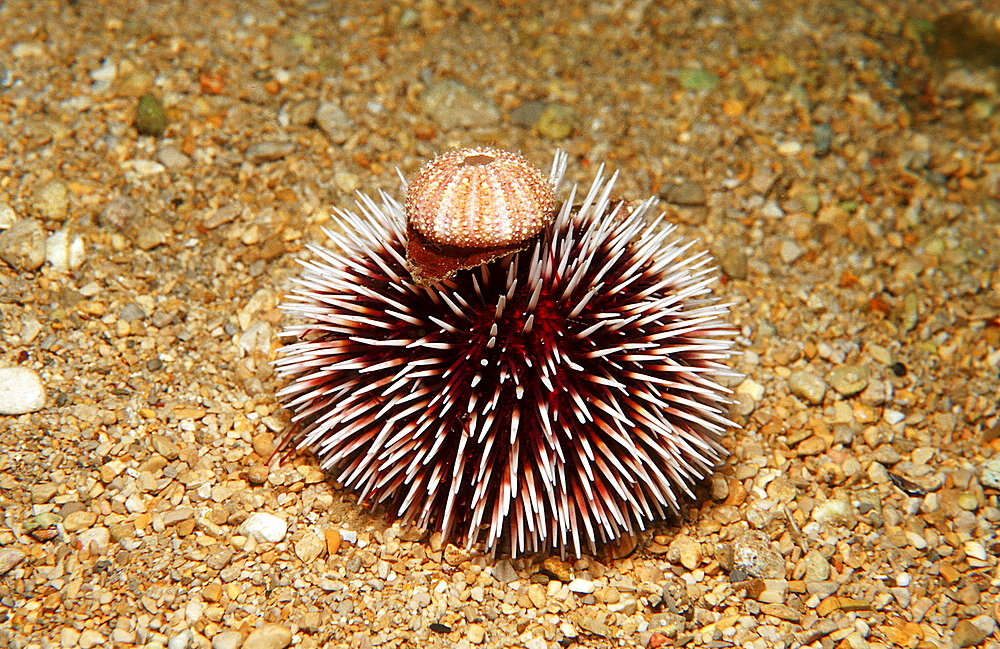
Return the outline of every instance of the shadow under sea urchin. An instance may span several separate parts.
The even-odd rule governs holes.
[[[278,395],[294,413],[292,429],[282,445],[313,449],[324,468],[367,503],[384,503],[403,523],[440,531],[446,539],[469,547],[482,540],[491,552],[596,551],[596,545],[640,530],[678,507],[678,495],[709,474],[725,452],[716,440],[734,424],[725,417],[728,391],[711,377],[734,373],[726,366],[736,331],[721,319],[729,310],[709,294],[715,274],[707,253],[689,254],[691,242],[679,243],[662,217],[647,221],[653,198],[637,204],[609,199],[617,173],[608,179],[601,168],[581,205],[574,207],[575,186],[559,209],[554,222],[526,249],[422,288],[413,281],[406,267],[406,228],[401,204],[383,194],[380,203],[362,194],[357,213],[338,211],[340,232],[326,231],[333,248],[311,246],[317,260],[301,262],[305,270],[284,309],[302,320],[283,332],[290,339],[276,365],[292,381]],[[565,153],[557,154],[549,180],[558,188],[566,167]]]

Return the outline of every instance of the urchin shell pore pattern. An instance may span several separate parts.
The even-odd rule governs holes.
[[[334,248],[312,247],[317,260],[302,262],[306,270],[284,308],[304,321],[283,332],[290,339],[277,363],[291,382],[279,395],[293,412],[293,427],[284,444],[312,449],[336,479],[369,503],[382,503],[403,522],[442,532],[446,539],[468,546],[483,540],[491,551],[527,552],[554,549],[576,553],[642,528],[677,508],[678,493],[690,493],[690,484],[708,475],[724,452],[716,439],[734,424],[725,417],[726,390],[711,377],[731,373],[723,362],[732,354],[734,330],[720,319],[729,311],[709,295],[714,273],[707,254],[689,254],[690,243],[672,242],[673,227],[647,218],[653,199],[634,205],[609,200],[614,178],[605,178],[602,168],[580,207],[573,207],[575,186],[552,223],[529,248],[425,288],[414,283],[406,270],[404,207],[384,194],[379,202],[362,195],[358,213],[339,212],[340,232],[327,231]],[[553,164],[552,183],[558,186],[565,169],[565,154]]]
[[[442,153],[426,164],[408,185],[404,210],[408,223],[432,243],[463,248],[489,248],[516,245],[533,236],[552,222],[555,207],[553,188],[539,170],[518,154],[485,147],[477,147]]]

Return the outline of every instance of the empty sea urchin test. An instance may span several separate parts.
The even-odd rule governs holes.
[[[446,279],[431,283],[409,271],[407,252],[415,214],[386,194],[378,201],[362,195],[356,212],[338,211],[339,230],[327,232],[332,248],[311,246],[316,259],[302,262],[305,270],[284,308],[303,321],[284,330],[288,342],[276,364],[290,382],[279,396],[293,413],[293,425],[282,446],[313,449],[325,469],[368,504],[381,503],[404,523],[442,533],[446,539],[469,547],[482,540],[489,551],[515,554],[553,549],[577,553],[642,529],[678,507],[678,497],[711,472],[724,452],[717,439],[734,425],[725,415],[729,392],[714,379],[727,374],[735,330],[722,320],[729,310],[709,294],[715,274],[706,253],[690,254],[691,243],[678,243],[662,217],[647,220],[654,199],[638,203],[610,199],[614,178],[606,178],[601,168],[581,204],[574,206],[575,186],[536,232],[526,227],[526,247],[472,268],[453,269]],[[547,181],[557,197],[567,158],[559,153]],[[465,156],[499,155],[499,151],[465,150]],[[418,198],[437,206],[437,196]]]

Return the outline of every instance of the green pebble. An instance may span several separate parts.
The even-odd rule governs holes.
[[[24,523],[24,531],[28,533],[53,526],[61,522],[63,518],[59,515],[54,513],[42,513],[29,518]]]
[[[166,112],[161,100],[153,95],[147,94],[140,97],[136,112],[135,124],[138,132],[143,135],[158,136],[162,134],[166,126]]]
[[[554,103],[545,106],[538,120],[537,127],[540,134],[549,139],[562,139],[568,137],[574,129],[576,112],[574,108],[564,104]]]
[[[718,85],[720,81],[718,75],[703,69],[686,69],[678,72],[678,79],[681,85],[685,90],[694,91],[710,90]]]

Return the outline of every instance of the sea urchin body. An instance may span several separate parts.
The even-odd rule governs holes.
[[[293,412],[293,427],[285,443],[314,450],[324,468],[368,503],[382,503],[403,522],[442,532],[445,538],[469,546],[483,540],[490,551],[595,550],[596,545],[642,529],[678,506],[678,495],[709,473],[724,452],[717,440],[732,424],[726,417],[727,391],[712,378],[726,373],[735,331],[721,320],[728,310],[708,294],[715,274],[708,257],[672,240],[673,228],[648,217],[653,199],[637,204],[610,200],[613,182],[601,170],[581,205],[574,207],[575,186],[548,227],[526,249],[427,286],[418,285],[407,272],[404,206],[389,197],[359,199],[359,213],[339,212],[340,232],[327,232],[335,248],[317,247],[285,309],[304,321],[284,331],[289,340],[277,364],[291,382],[279,395]],[[557,155],[550,180],[557,188],[565,170],[565,155]]]

